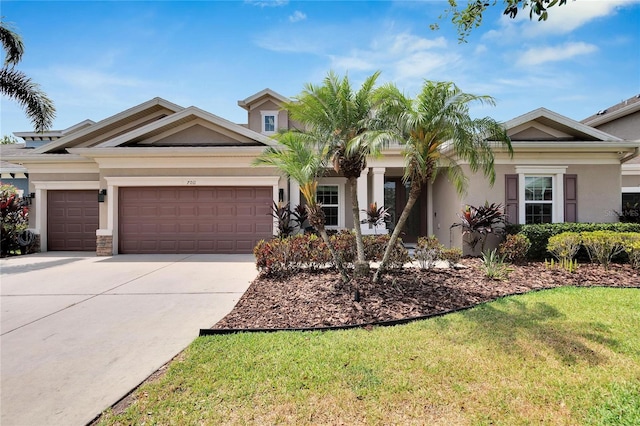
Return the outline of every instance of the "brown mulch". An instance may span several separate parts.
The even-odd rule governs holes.
[[[477,259],[463,259],[463,269],[436,269],[424,270],[409,268],[387,274],[380,285],[373,285],[370,279],[362,279],[349,285],[342,284],[338,274],[332,271],[306,272],[297,274],[289,278],[256,278],[230,314],[214,325],[213,329],[251,329],[312,328],[372,323],[431,315],[472,306],[504,296],[560,286],[591,286],[640,287],[640,271],[627,264],[613,264],[608,272],[598,265],[582,264],[574,274],[558,268],[546,268],[543,263],[531,263],[524,265],[513,265],[507,280],[501,281],[486,278]],[[356,287],[360,294],[360,301],[354,301],[354,294]]]

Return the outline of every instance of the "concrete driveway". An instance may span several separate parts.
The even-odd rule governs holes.
[[[131,390],[187,346],[197,337],[199,329],[211,326],[229,312],[257,274],[251,255],[123,255],[106,258],[90,254],[57,252],[31,255],[0,260],[1,425],[5,426],[84,425]]]

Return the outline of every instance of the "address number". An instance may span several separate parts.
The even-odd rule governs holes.
[[[187,180],[186,183],[188,185],[195,185],[198,183],[194,180]]]

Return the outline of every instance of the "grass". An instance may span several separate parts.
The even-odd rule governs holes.
[[[524,424],[577,425],[638,425],[640,421],[640,292],[636,289],[591,288],[560,288],[502,299],[467,311],[396,327],[331,332],[254,334],[204,337],[198,338],[158,381],[144,385],[136,391],[137,400],[122,414],[106,413],[100,424],[112,425],[139,424],[177,425],[182,424],[351,424],[517,425]]]

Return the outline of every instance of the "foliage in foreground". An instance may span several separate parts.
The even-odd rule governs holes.
[[[28,208],[23,199],[19,197],[18,193],[15,187],[11,185],[0,185],[0,256],[4,257],[13,254],[23,253],[29,251],[30,246],[33,242],[33,234],[27,230],[28,226]]]
[[[303,234],[285,238],[260,241],[254,249],[254,255],[256,259],[256,266],[262,276],[287,276],[303,270],[315,270],[326,267],[335,267],[335,262],[324,241],[313,234]],[[341,231],[330,237],[330,244],[334,248],[340,262],[344,265],[352,265],[357,261],[356,246],[356,236],[350,231]],[[389,241],[389,237],[386,233],[378,235],[368,236],[363,237],[365,258],[368,261],[380,261]],[[399,239],[393,250],[390,265],[393,270],[401,267],[410,260],[408,252]]]
[[[627,232],[640,232],[640,223],[555,223],[551,224],[507,225],[507,234],[521,234],[527,237],[531,241],[531,246],[527,254],[528,260],[543,260],[551,255],[547,250],[547,245],[550,237],[565,232],[575,232],[579,233],[584,232],[600,231]]]
[[[122,414],[107,413],[100,425],[142,424],[297,424],[555,424],[578,425],[640,425],[640,351],[640,338],[636,324],[640,323],[640,292],[636,289],[588,288],[561,288],[502,299],[462,312],[402,326],[332,332],[241,334],[198,338],[169,369],[165,376],[136,390],[134,403]]]

